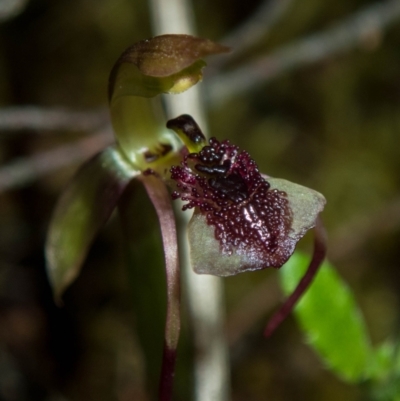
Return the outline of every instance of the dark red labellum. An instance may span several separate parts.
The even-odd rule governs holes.
[[[292,214],[286,192],[270,188],[270,184],[261,175],[256,164],[247,152],[239,150],[237,146],[231,145],[229,141],[220,142],[212,137],[207,145],[198,153],[193,153],[186,156],[180,166],[173,166],[170,171],[172,180],[176,181],[176,190],[172,195],[174,199],[178,198],[188,202],[183,206],[183,210],[194,208],[198,208],[206,217],[207,224],[215,228],[215,238],[219,241],[222,254],[229,255],[235,253],[239,255],[246,255],[255,265],[280,267],[289,257],[287,244],[292,222]]]

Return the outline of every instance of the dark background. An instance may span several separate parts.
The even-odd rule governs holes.
[[[3,18],[0,27],[0,163],[11,168],[0,172],[0,184],[6,178],[13,183],[0,194],[0,401],[149,400],[149,387],[154,390],[162,343],[164,280],[160,240],[154,212],[139,188],[129,188],[137,193],[137,202],[132,209],[132,232],[124,239],[118,218],[114,216],[94,243],[81,275],[65,295],[63,309],[54,305],[46,276],[43,249],[47,226],[58,195],[80,164],[71,149],[71,162],[40,175],[28,162],[34,158],[44,161],[43,153],[72,144],[87,156],[94,150],[76,143],[107,123],[106,90],[108,74],[114,62],[125,47],[151,35],[148,6],[145,0],[30,0],[17,16]],[[400,164],[400,14],[399,22],[368,33],[349,49],[332,54],[315,63],[301,64],[267,82],[260,81],[255,89],[234,95],[221,102],[205,97],[211,135],[230,140],[250,152],[263,172],[314,188],[324,194],[328,201],[323,217],[330,236],[330,259],[353,290],[364,315],[374,345],[396,335],[399,316]],[[350,386],[334,376],[305,343],[292,316],[268,342],[262,336],[262,330],[270,312],[263,303],[262,287],[277,271],[244,274],[226,280],[227,323],[232,363],[232,399],[236,401],[289,400],[363,400],[367,397],[362,386]],[[210,64],[210,81],[240,65],[246,65],[256,57],[269,54],[312,33],[322,32],[374,3],[360,0],[341,0],[330,2],[294,0],[274,28],[221,71]],[[199,35],[224,43],[224,37],[250,17],[260,5],[260,1],[203,0],[193,3]],[[61,129],[30,126],[19,129],[5,120],[9,108],[37,106],[36,113],[48,122],[45,112],[52,108],[84,112]],[[192,399],[190,336],[185,319],[179,354],[179,363],[176,384],[176,400]],[[152,373],[147,375],[139,338],[145,336],[154,342],[154,360],[146,364]],[[259,310],[254,321],[242,325],[234,316],[248,303]],[[19,160],[32,175],[27,178],[12,178]],[[145,284],[148,273],[159,278],[159,288],[148,288]],[[158,303],[161,316],[149,316],[146,303]],[[207,77],[202,85],[207,96]],[[301,247],[309,249],[306,239]]]

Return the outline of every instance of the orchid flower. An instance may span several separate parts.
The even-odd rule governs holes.
[[[315,191],[293,183],[261,174],[250,155],[228,141],[214,138],[207,140],[192,117],[184,114],[165,123],[159,95],[163,93],[176,94],[188,89],[201,80],[205,56],[226,52],[228,48],[210,41],[186,35],[163,35],[139,42],[127,49],[118,59],[111,72],[109,82],[109,97],[111,118],[116,140],[116,144],[101,152],[80,169],[59,200],[50,224],[46,246],[48,273],[55,297],[59,301],[64,291],[78,275],[90,245],[101,227],[106,223],[128,184],[134,179],[142,182],[159,218],[164,247],[167,290],[167,312],[163,364],[160,381],[160,400],[170,400],[180,326],[178,246],[172,200],[180,198],[184,203],[183,210],[194,209],[188,229],[192,267],[196,273],[229,276],[243,272],[282,266],[292,255],[297,243],[309,229],[315,227],[315,243],[314,254],[307,272],[295,290],[268,325],[265,334],[269,335],[287,315],[311,281],[326,253],[323,230],[318,216],[325,204],[324,196]]]

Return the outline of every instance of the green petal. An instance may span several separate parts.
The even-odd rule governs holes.
[[[165,93],[179,93],[188,89],[202,79],[202,70],[206,63],[201,59],[209,55],[228,51],[228,48],[207,40],[187,35],[164,35],[138,42],[124,51],[115,64],[111,72],[109,80],[109,94],[111,118],[117,140],[127,158],[140,169],[155,168],[152,164],[158,159],[181,148],[182,144],[174,133],[166,129],[162,118],[163,112],[158,95]]]
[[[324,262],[308,291],[304,294],[295,308],[295,313],[302,329],[305,333],[308,342],[317,352],[331,370],[344,379],[350,382],[357,382],[368,377],[372,360],[372,350],[364,320],[351,291],[328,262]],[[305,272],[310,258],[297,251],[292,257],[280,270],[280,276],[285,293],[291,293]]]
[[[191,252],[190,251],[194,272],[201,274],[210,274],[218,276],[228,276],[237,274],[242,272],[258,270],[268,267],[270,265],[261,264],[258,257],[251,252],[249,254],[243,253],[234,253],[231,255],[223,254],[220,249],[220,242],[215,238],[214,231],[214,227],[207,224],[205,215],[196,210],[189,224],[188,233]],[[285,255],[284,263],[293,253],[297,243],[309,229],[315,226],[317,217],[324,207],[326,201],[324,197],[319,193],[313,190],[291,182],[281,179],[277,179],[268,177],[267,180],[271,185],[271,189],[275,188],[280,190],[286,192],[293,215],[293,219],[290,233],[281,246]]]
[[[207,39],[198,38],[188,35],[168,35],[156,36],[156,37],[138,42],[125,50],[116,62],[110,75],[109,86],[109,92],[110,100],[114,95],[114,91],[119,89],[115,81],[118,75],[120,66],[125,63],[135,65],[140,73],[144,76],[158,78],[164,78],[174,76],[178,78],[180,73],[200,60],[208,55],[217,54],[230,51],[228,47],[213,42]],[[204,65],[204,62],[196,69],[192,70],[192,74],[201,74],[201,69]],[[162,83],[162,80],[157,81]]]
[[[64,290],[79,274],[82,263],[95,236],[108,219],[126,186],[133,177],[139,173],[126,163],[118,149],[113,147],[109,147],[84,165],[71,182],[61,197],[58,203],[51,220],[46,243],[46,254],[48,274],[55,298],[59,301]]]
[[[291,182],[283,179],[269,177],[267,180],[271,185],[271,189],[275,188],[281,191],[286,192],[293,215],[293,220],[290,234],[289,237],[297,243],[305,234],[311,228],[315,227],[317,217],[322,211],[326,203],[324,196],[318,192],[309,188]]]

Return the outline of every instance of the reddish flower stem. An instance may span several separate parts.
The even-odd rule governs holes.
[[[286,318],[311,283],[314,278],[326,255],[327,245],[326,233],[319,215],[316,220],[314,244],[314,250],[312,259],[305,274],[293,292],[278,311],[272,317],[268,323],[264,332],[265,337],[269,337]]]
[[[176,350],[178,343],[180,328],[180,282],[177,238],[175,220],[170,197],[165,185],[161,180],[154,176],[143,176],[140,178],[143,183],[150,199],[154,205],[160,224],[163,241],[166,269],[167,293],[167,310],[163,358],[159,387],[159,401],[172,401],[173,380],[175,368],[176,356]]]

